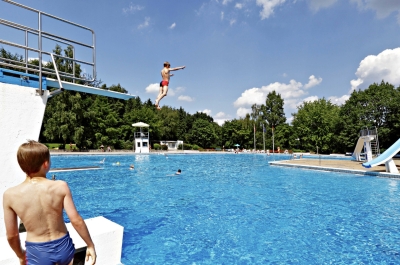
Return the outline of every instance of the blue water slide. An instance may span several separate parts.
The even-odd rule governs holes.
[[[369,168],[374,167],[387,162],[393,158],[400,150],[400,139],[399,139],[383,153],[376,158],[371,161],[361,164],[366,168]]]

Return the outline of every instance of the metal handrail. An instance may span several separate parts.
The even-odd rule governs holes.
[[[38,29],[31,28],[23,25],[2,19],[0,19],[0,24],[1,24],[14,29],[20,30],[25,32],[25,45],[23,45],[12,42],[6,40],[0,39],[0,43],[7,45],[16,47],[25,50],[25,58],[24,62],[25,66],[15,65],[11,63],[5,64],[6,58],[0,58],[3,62],[0,61],[0,65],[11,67],[23,70],[25,70],[25,72],[32,71],[39,74],[39,84],[40,94],[42,94],[42,74],[52,74],[56,73],[58,79],[60,82],[60,76],[71,79],[75,82],[78,80],[80,81],[91,82],[95,81],[96,71],[96,59],[95,38],[95,34],[93,30],[87,27],[81,25],[46,13],[35,9],[10,0],[3,0],[3,1],[28,10],[38,14]],[[42,16],[45,16],[91,32],[92,36],[92,43],[88,44],[46,32],[42,30]],[[42,39],[48,39],[66,44],[72,46],[73,52],[73,58],[66,57],[48,52],[42,50]],[[85,78],[75,77],[75,63],[79,63],[91,66],[93,69],[93,74],[91,79]],[[92,49],[92,62],[75,59],[75,49],[74,45],[76,45]],[[73,61],[73,73],[59,72],[55,63],[54,56],[67,60]],[[28,64],[28,51],[37,52],[38,54],[39,66],[33,66],[39,69],[32,68],[33,65]],[[49,55],[52,59],[55,69],[50,69],[42,66],[42,55],[44,54]],[[38,36],[38,49],[33,48],[28,46],[28,33]],[[23,63],[14,61],[16,63]]]

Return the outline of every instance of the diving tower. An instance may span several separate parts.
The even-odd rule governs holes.
[[[127,100],[136,96],[97,88],[89,85],[96,81],[96,59],[95,32],[91,29],[69,21],[9,0],[2,1],[37,14],[38,20],[37,28],[22,25],[0,18],[0,24],[11,30],[25,35],[25,43],[22,44],[3,39],[6,34],[0,36],[0,44],[19,49],[24,51],[24,59],[20,61],[0,57],[0,123],[2,128],[0,132],[0,160],[2,164],[2,173],[0,177],[0,202],[2,206],[3,194],[5,190],[22,182],[25,178],[25,174],[20,168],[17,162],[16,155],[19,146],[28,139],[38,140],[41,128],[47,101],[65,90],[76,91]],[[121,264],[123,227],[103,217],[96,217],[85,221],[90,232],[98,253],[98,258],[96,264],[113,265]],[[86,42],[61,36],[57,30],[57,34],[47,32],[42,30],[44,16],[49,21],[56,21],[84,31],[90,34],[91,42]],[[17,264],[18,260],[7,242],[5,229],[3,208],[0,206],[0,245],[1,251],[0,264]],[[72,58],[61,56],[45,49],[43,44],[44,40],[62,44],[72,48]],[[75,49],[81,47],[90,50],[91,61],[81,58],[77,58]],[[77,64],[93,69],[91,76],[77,76]],[[72,228],[68,226],[72,238],[77,248],[85,247],[80,238]],[[71,71],[68,72],[58,69],[56,61],[61,59],[65,61]],[[47,60],[53,63],[54,69],[46,68],[41,61]],[[30,64],[28,56],[38,58],[38,65]],[[28,42],[28,36],[36,38],[35,44]],[[25,234],[21,232],[21,240],[25,238]],[[36,56],[30,56],[33,52]]]

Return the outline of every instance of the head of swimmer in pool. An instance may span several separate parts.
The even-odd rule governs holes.
[[[17,152],[17,159],[19,164],[21,168],[29,177],[36,176],[44,176],[44,178],[46,174],[50,169],[51,163],[50,159],[50,155],[48,147],[40,143],[33,140],[28,140],[27,142],[22,144],[19,148]]]

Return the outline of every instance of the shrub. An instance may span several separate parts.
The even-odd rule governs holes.
[[[201,148],[197,145],[192,145],[192,150],[198,150]]]
[[[126,150],[132,150],[133,148],[133,143],[129,140],[128,140],[123,143],[122,144],[122,148]]]
[[[168,149],[168,145],[161,145],[161,148],[163,151],[167,151]]]
[[[160,144],[156,143],[153,145],[153,148],[156,150],[160,150],[161,148]]]

